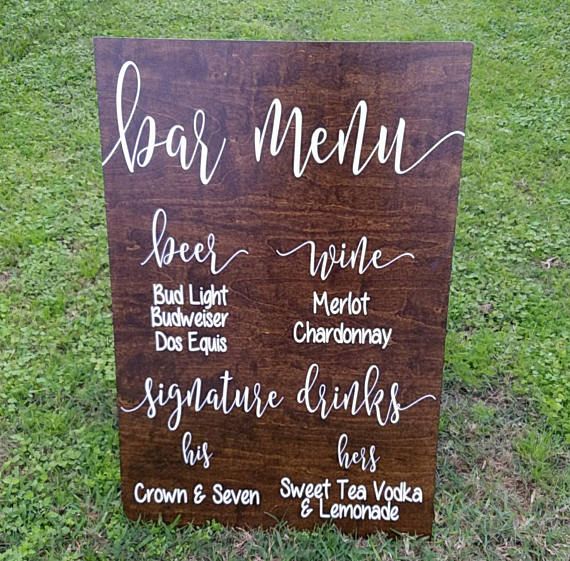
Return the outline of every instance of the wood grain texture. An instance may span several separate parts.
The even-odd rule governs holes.
[[[301,519],[298,501],[279,497],[280,478],[287,476],[298,482],[344,479],[371,487],[371,480],[422,487],[423,504],[401,504],[398,522],[339,520],[339,528],[364,534],[383,529],[430,535],[432,527],[435,465],[447,307],[462,145],[459,135],[445,142],[411,172],[398,176],[392,165],[373,162],[357,177],[348,163],[308,164],[303,176],[295,179],[291,169],[293,137],[290,133],[280,155],[272,158],[266,150],[258,163],[254,155],[254,128],[262,126],[271,101],[278,96],[287,115],[295,105],[303,110],[305,148],[315,127],[326,127],[333,139],[338,129],[346,129],[358,101],[366,99],[368,110],[364,155],[371,151],[384,124],[391,140],[400,117],[407,121],[403,163],[413,162],[449,131],[464,130],[472,47],[464,43],[313,43],[95,39],[103,158],[107,156],[118,139],[115,97],[117,77],[124,61],[135,61],[141,73],[141,91],[134,123],[152,114],[162,140],[175,123],[190,131],[196,110],[202,109],[207,115],[205,136],[214,153],[222,138],[228,139],[219,166],[207,186],[200,183],[196,165],[185,171],[159,148],[149,165],[130,174],[120,150],[104,165],[119,407],[133,407],[143,399],[145,378],[187,389],[198,375],[207,388],[220,387],[220,374],[229,369],[238,387],[258,383],[283,395],[283,405],[260,418],[241,412],[185,411],[179,429],[170,432],[165,426],[172,407],[161,408],[151,420],[143,409],[130,414],[119,410],[123,503],[129,517],[180,519],[200,523],[212,519],[238,526],[272,525],[276,516],[304,529],[325,522],[314,515]],[[203,334],[223,333],[229,340],[229,352],[204,355],[187,352],[156,352],[149,314],[153,282],[173,288],[181,283],[208,286],[228,286],[228,325],[224,330],[202,329]],[[382,370],[382,388],[398,381],[402,404],[425,394],[436,396],[402,413],[400,422],[382,427],[368,416],[335,412],[324,420],[305,411],[295,399],[311,363],[318,363],[324,384],[346,388],[374,363]],[[344,241],[353,248],[364,234],[371,249],[382,248],[386,260],[408,251],[416,258],[360,275],[351,269],[334,271],[325,281],[307,275],[307,250],[285,258],[276,255],[311,238],[322,249]],[[215,232],[218,255],[228,257],[237,248],[247,248],[249,255],[239,257],[222,273],[213,278],[205,264],[175,262],[161,269],[153,262],[140,266],[151,250],[151,223],[157,207],[166,210],[169,236],[195,244]],[[209,491],[216,482],[232,487],[260,489],[261,506],[198,504],[137,504],[133,486],[142,481],[146,487],[192,488],[199,482]],[[294,322],[309,320],[316,325],[393,328],[390,343],[385,351],[370,345],[296,344],[291,335]],[[369,293],[369,314],[333,316],[312,313],[312,293],[327,290],[330,296]],[[337,439],[345,432],[353,449],[375,445],[381,458],[376,472],[340,468],[337,458]],[[214,454],[210,469],[183,464],[179,444],[184,431],[191,431],[195,442],[207,440]],[[126,134],[134,145],[137,128],[133,125]],[[346,161],[351,162],[355,143],[349,142]],[[188,329],[170,328],[164,332],[184,335]],[[132,103],[134,94],[131,86],[124,97]]]

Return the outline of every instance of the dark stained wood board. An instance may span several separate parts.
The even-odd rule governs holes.
[[[238,526],[270,526],[279,518],[303,529],[331,521],[343,529],[364,535],[377,530],[431,534],[436,455],[448,294],[472,49],[469,43],[314,43],[117,39],[95,39],[96,64],[111,273],[120,433],[122,496],[127,516],[201,523],[211,519]],[[270,109],[276,99],[283,110],[279,122]],[[273,155],[270,136],[277,126]],[[148,146],[154,127],[155,145]]]

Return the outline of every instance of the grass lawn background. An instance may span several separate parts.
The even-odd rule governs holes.
[[[286,559],[567,560],[570,555],[570,368],[570,249],[569,128],[570,20],[565,2],[541,1],[484,2],[258,1],[20,1],[0,1],[0,560],[191,559]],[[296,532],[285,526],[267,532],[226,529],[215,523],[197,529],[127,521],[119,501],[119,463],[109,279],[92,44],[95,35],[153,37],[318,40],[471,40],[475,46],[450,305],[434,534],[433,541],[405,537],[393,541],[379,535],[360,541],[326,526],[315,532]]]

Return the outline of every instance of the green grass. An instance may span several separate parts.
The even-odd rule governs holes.
[[[245,2],[172,0],[168,2],[3,1],[0,6],[0,366],[0,560],[129,559],[135,560],[246,559],[519,560],[568,559],[570,539],[570,384],[568,351],[570,334],[570,223],[568,94],[570,19],[563,2],[541,1],[485,2],[249,1]],[[161,37],[323,40],[469,40],[476,43],[450,308],[444,407],[441,428],[434,540],[372,538],[361,541],[326,527],[310,534],[282,526],[267,532],[226,529],[215,523],[200,529],[127,522],[119,502],[119,477],[109,279],[91,38],[96,35]]]

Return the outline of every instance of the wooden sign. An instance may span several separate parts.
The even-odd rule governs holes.
[[[347,531],[365,534],[378,530],[431,534],[437,439],[448,294],[472,46],[465,43],[314,43],[96,39],[95,45],[110,256],[119,413],[123,502],[127,516],[201,523],[212,519],[238,526],[266,526],[283,519],[302,529],[332,522]]]

